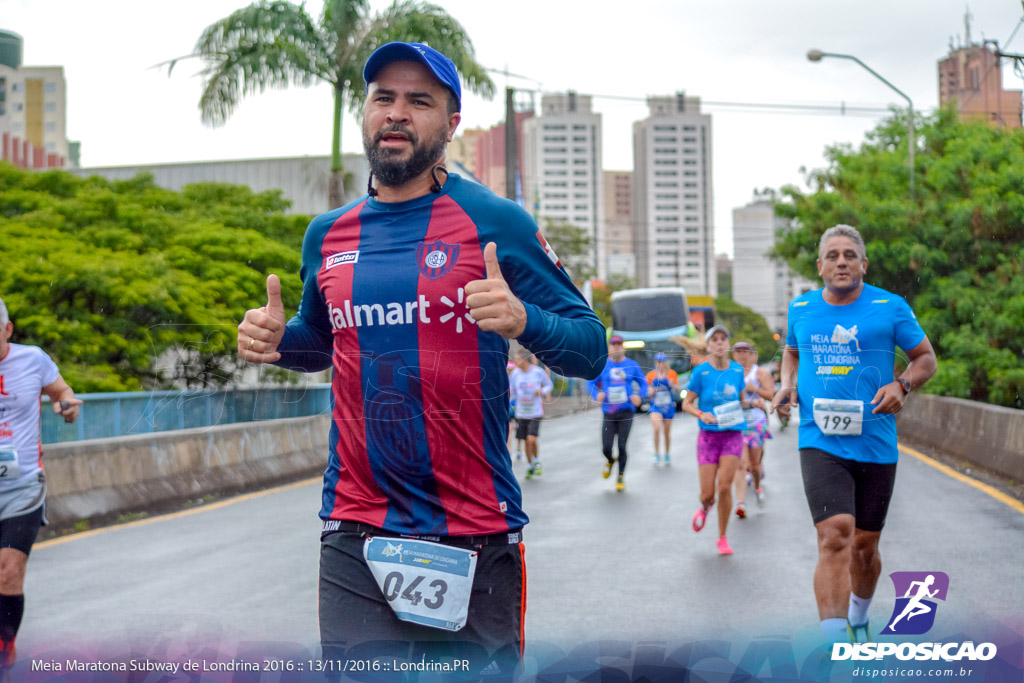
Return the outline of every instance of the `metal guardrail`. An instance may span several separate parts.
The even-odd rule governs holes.
[[[328,412],[330,404],[330,383],[309,385],[293,385],[220,391],[206,390],[134,392],[86,393],[75,396],[83,401],[79,418],[75,423],[67,424],[49,407],[49,398],[44,396],[41,423],[41,438],[43,444],[99,439],[244,422],[316,415]]]

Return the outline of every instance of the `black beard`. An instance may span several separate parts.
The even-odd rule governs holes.
[[[371,172],[379,184],[388,187],[400,187],[421,174],[441,159],[447,142],[447,131],[443,130],[431,141],[421,144],[418,136],[400,126],[391,126],[371,136],[364,129],[363,136],[364,148]],[[401,152],[380,148],[379,143],[384,134],[400,132],[406,135],[413,147],[413,153],[406,162],[390,157]]]

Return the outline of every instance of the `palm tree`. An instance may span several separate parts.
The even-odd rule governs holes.
[[[471,41],[462,26],[439,6],[415,0],[397,0],[386,10],[372,17],[367,0],[326,0],[318,23],[305,11],[305,7],[283,0],[260,0],[205,28],[193,54],[206,62],[202,71],[204,90],[199,103],[203,122],[215,126],[223,124],[239,105],[243,97],[272,88],[330,83],[334,90],[333,142],[329,194],[330,209],[342,206],[343,172],[341,153],[342,112],[346,104],[353,114],[361,109],[365,98],[365,84],[362,77],[362,67],[375,48],[392,41],[410,41],[427,43],[453,60],[469,90],[490,98],[496,89],[482,66],[475,61]]]

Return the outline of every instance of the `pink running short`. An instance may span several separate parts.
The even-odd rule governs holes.
[[[715,465],[719,464],[720,458],[724,456],[733,456],[738,458],[742,455],[743,443],[743,433],[739,431],[711,431],[703,429],[699,431],[697,446],[697,459],[699,465],[711,464]]]

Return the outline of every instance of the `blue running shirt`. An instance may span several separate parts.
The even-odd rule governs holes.
[[[822,289],[806,293],[791,302],[788,315],[787,345],[798,350],[800,359],[797,382],[800,415],[799,448],[817,448],[842,458],[856,461],[889,464],[896,462],[898,457],[895,416],[890,414],[873,414],[871,402],[880,387],[895,380],[895,346],[910,351],[926,337],[911,308],[903,298],[877,287],[865,284],[859,298],[851,304],[838,306],[823,301]],[[824,435],[814,421],[813,402],[815,397],[863,401],[863,429],[860,436]]]
[[[735,401],[741,401],[745,383],[743,367],[740,363],[730,360],[728,368],[719,370],[713,367],[710,362],[703,362],[692,370],[687,390],[697,394],[697,407],[704,412],[713,412],[713,408]],[[745,420],[741,423],[724,429],[717,424],[708,424],[698,419],[699,428],[708,431],[743,431],[747,426]]]
[[[304,293],[297,315],[288,322],[276,365],[311,372],[332,367],[332,423],[320,518],[365,522],[393,532],[422,535],[487,535],[522,526],[528,521],[506,447],[509,382],[506,370],[509,343],[496,333],[479,331],[465,302],[464,285],[486,276],[482,249],[493,240],[504,277],[527,311],[527,326],[518,341],[561,375],[593,377],[602,369],[606,351],[604,328],[559,264],[529,215],[514,203],[497,197],[488,189],[451,174],[439,194],[432,193],[405,202],[387,203],[365,197],[313,219],[304,238],[301,275]]]
[[[638,363],[630,358],[625,358],[621,361],[616,362],[609,359],[601,374],[596,378],[588,382],[588,389],[592,398],[596,400],[599,393],[606,393],[605,400],[602,404],[602,412],[608,414],[627,408],[637,411],[628,397],[633,396],[645,397],[648,391],[646,379]]]

